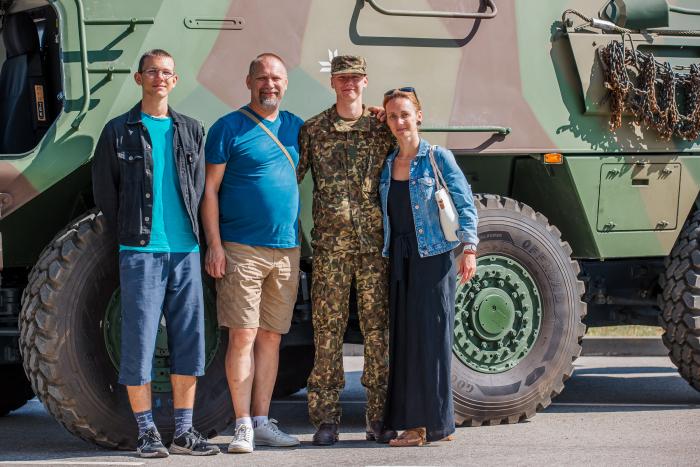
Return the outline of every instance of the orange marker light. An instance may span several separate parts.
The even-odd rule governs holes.
[[[544,154],[543,159],[545,164],[562,164],[563,162],[563,158],[562,154],[558,153],[548,153]]]

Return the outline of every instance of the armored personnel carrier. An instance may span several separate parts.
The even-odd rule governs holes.
[[[297,0],[293,2],[226,0],[0,0],[2,23],[0,90],[0,230],[1,234],[0,373],[4,380],[0,414],[17,408],[35,393],[59,422],[75,435],[103,446],[125,448],[134,444],[135,430],[124,389],[118,383],[120,315],[116,244],[93,204],[89,164],[103,124],[132,106],[140,96],[132,77],[143,50],[163,47],[174,55],[180,80],[170,100],[174,107],[211,125],[217,118],[249,101],[244,81],[250,59],[266,50],[286,59],[290,83],[283,107],[307,119],[335,102],[329,83],[329,60],[336,54],[359,54],[367,58],[369,78],[366,102],[379,103],[385,90],[409,85],[415,87],[424,104],[424,138],[451,148],[474,190],[480,215],[478,273],[457,295],[452,381],[457,421],[467,425],[514,423],[535,415],[566,387],[587,326],[650,324],[662,326],[670,357],[688,383],[700,390],[700,143],[700,11],[696,0]],[[309,296],[311,179],[302,182],[304,258],[293,329],[283,342],[276,394],[288,394],[304,387],[314,357]],[[226,338],[217,328],[211,282],[207,280],[207,373],[199,382],[195,425],[206,434],[223,429],[231,418],[231,405],[223,369]],[[168,436],[172,410],[166,335],[163,327],[154,356],[154,407],[163,435]],[[356,319],[351,317],[345,341],[362,342]]]

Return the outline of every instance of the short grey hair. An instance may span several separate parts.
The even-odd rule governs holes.
[[[256,70],[258,66],[264,59],[269,58],[273,58],[279,61],[283,65],[286,71],[286,64],[283,59],[279,56],[273,53],[269,52],[265,52],[260,54],[251,61],[249,67],[248,76],[252,76]]]

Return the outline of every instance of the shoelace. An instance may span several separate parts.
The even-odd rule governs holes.
[[[145,439],[149,442],[159,442],[161,441],[159,435],[153,430],[149,430],[144,433]]]
[[[249,426],[243,425],[239,425],[236,429],[234,433],[234,440],[244,440],[251,443],[253,430],[248,427]]]
[[[276,419],[270,418],[269,420],[268,418],[268,423],[271,427],[271,430],[277,435],[281,435],[282,433],[278,426],[276,425],[279,423]]]

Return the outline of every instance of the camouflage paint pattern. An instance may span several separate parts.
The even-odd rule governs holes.
[[[90,161],[97,136],[107,120],[127,110],[141,94],[130,76],[143,50],[160,46],[175,54],[180,81],[170,100],[176,108],[209,124],[250,99],[244,81],[249,61],[263,50],[280,54],[287,62],[290,84],[282,106],[305,119],[329,107],[335,98],[329,86],[329,61],[334,52],[365,56],[369,78],[365,102],[379,104],[384,90],[408,85],[415,87],[424,104],[424,127],[497,125],[513,128],[506,137],[482,133],[432,133],[429,139],[452,149],[477,192],[515,195],[552,219],[562,212],[557,222],[578,257],[638,257],[667,255],[697,196],[700,184],[699,141],[660,141],[653,132],[634,126],[628,118],[616,133],[608,131],[605,103],[600,100],[600,78],[594,48],[618,36],[587,29],[561,31],[561,12],[570,7],[596,18],[604,0],[496,0],[498,16],[484,20],[384,16],[360,0],[297,0],[293,2],[228,0],[147,0],[81,0],[87,19],[153,18],[153,24],[85,24],[90,91],[89,110],[78,131],[70,126],[84,104],[77,6],[80,0],[58,0],[51,2],[60,15],[65,108],[40,144],[25,154],[0,154],[0,219],[5,267],[30,265],[43,246],[75,214],[83,188],[89,184],[80,168]],[[606,183],[605,164],[641,161],[662,172],[669,168],[680,172],[677,182],[631,185],[624,199],[633,205],[628,214],[637,217],[634,230],[598,229],[602,188]],[[695,61],[700,38],[632,34],[633,42],[674,65]],[[482,4],[477,0],[379,0],[388,9],[476,11]],[[304,249],[307,254],[311,225],[308,177],[302,184]],[[700,17],[671,12],[669,29],[700,30]],[[541,154],[549,152],[564,153],[564,165],[552,168],[541,166]],[[676,222],[660,227],[657,213],[664,208],[675,212]],[[220,19],[243,18],[243,28],[225,30]],[[697,0],[674,0],[674,6],[697,8]],[[571,203],[563,208],[550,201],[554,199]],[[26,222],[41,218],[40,229]],[[675,200],[678,193],[676,206],[662,204]],[[53,210],[44,219],[47,205]]]
[[[379,177],[386,156],[395,141],[387,126],[381,123],[365,108],[362,117],[352,123],[342,120],[334,106],[306,121],[300,132],[299,162],[297,170],[299,181],[303,180],[307,170],[311,169],[313,184],[313,219],[312,246],[316,252],[381,253],[383,242],[383,228],[382,215],[378,192]]]
[[[315,355],[314,366],[308,380],[308,405],[310,421],[317,427],[322,423],[339,423],[342,414],[339,398],[345,384],[343,368],[343,339],[349,316],[348,302],[351,284],[354,279],[357,292],[357,305],[360,328],[364,338],[364,366],[361,381],[367,392],[366,418],[370,421],[383,419],[388,379],[388,261],[378,253],[357,254],[338,251],[316,254],[313,259],[312,296],[312,317],[314,332]]]

